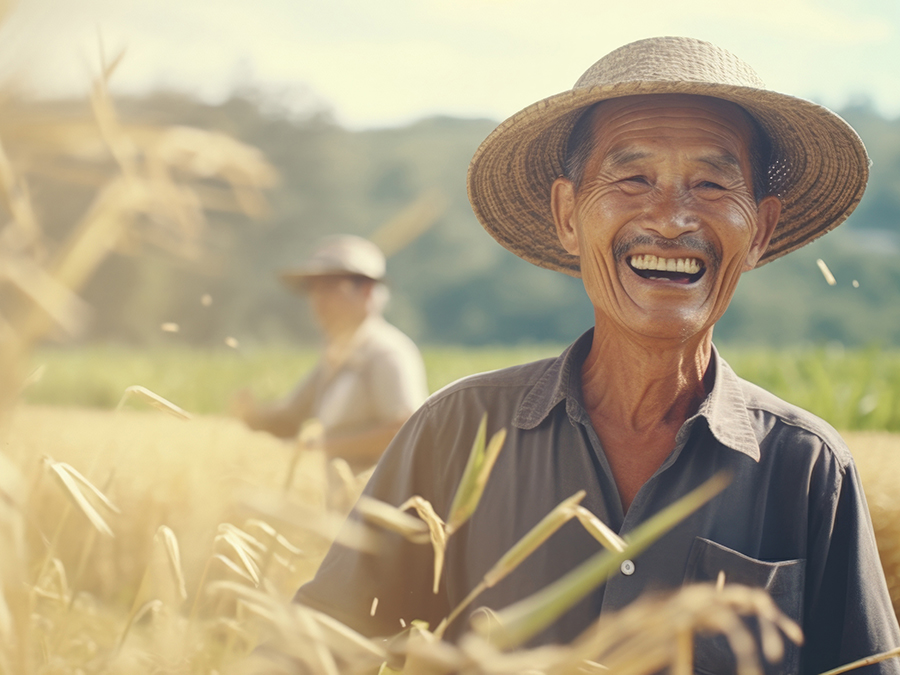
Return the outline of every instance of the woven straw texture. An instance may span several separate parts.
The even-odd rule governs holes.
[[[625,45],[601,59],[584,73],[572,90],[548,98],[531,105],[500,124],[479,147],[470,164],[468,176],[469,199],[480,222],[501,245],[531,263],[580,277],[579,260],[565,251],[558,241],[550,208],[550,191],[553,180],[562,175],[566,144],[573,125],[586,107],[599,101],[631,95],[679,93],[711,96],[734,102],[748,111],[771,137],[774,157],[769,169],[769,189],[783,200],[782,214],[771,241],[757,267],[782,256],[816,239],[842,223],[861,200],[868,176],[868,158],[863,143],[853,129],[837,115],[815,103],[767,90],[754,71],[732,54],[712,44],[688,38],[667,37],[648,39]]]

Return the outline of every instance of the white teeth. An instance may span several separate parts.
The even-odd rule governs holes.
[[[646,254],[647,255],[633,256],[630,259],[630,264],[634,269],[645,270],[653,270],[675,272],[680,272],[688,274],[696,274],[701,270],[702,264],[698,259],[692,258],[667,258],[659,257],[654,255]]]

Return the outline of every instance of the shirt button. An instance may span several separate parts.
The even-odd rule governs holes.
[[[622,574],[626,576],[630,576],[634,574],[635,570],[635,563],[631,560],[626,560],[621,563],[620,570]]]

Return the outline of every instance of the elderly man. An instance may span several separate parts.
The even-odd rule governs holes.
[[[432,396],[401,430],[367,485],[367,494],[394,504],[420,494],[445,518],[483,413],[492,429],[507,428],[508,437],[472,520],[450,540],[438,594],[431,591],[431,550],[396,540],[380,558],[333,547],[314,580],[299,590],[297,600],[326,611],[368,635],[391,634],[414,618],[436,625],[473,590],[487,570],[556,504],[583,488],[585,506],[622,536],[722,469],[734,475],[730,486],[562,616],[531,644],[570,641],[599,616],[622,608],[647,592],[678,588],[684,583],[717,579],[766,588],[782,610],[803,626],[806,641],[772,672],[817,673],[900,645],[860,481],[846,446],[830,425],[737,377],[712,345],[713,327],[726,309],[742,274],[804,245],[844,221],[861,198],[867,177],[867,153],[854,131],[834,113],[806,101],[768,91],[747,64],[711,44],[684,38],[655,38],[626,45],[592,65],[571,91],[540,101],[503,122],[478,149],[469,169],[469,196],[480,222],[502,245],[537,265],[581,277],[594,309],[595,326],[557,358],[463,379]],[[473,605],[501,609],[555,581],[601,548],[579,525],[570,522],[503,581],[481,594]],[[731,656],[712,642],[697,645],[695,667],[703,673],[732,672]],[[894,659],[865,672],[899,672]],[[457,619],[446,635],[459,635],[466,623]],[[379,598],[376,614],[369,616],[373,597]]]
[[[327,456],[344,458],[356,472],[374,465],[396,432],[427,395],[424,365],[417,347],[406,335],[383,319],[382,311],[388,298],[388,290],[383,281],[386,267],[384,255],[374,243],[356,236],[341,235],[324,239],[309,259],[296,269],[283,273],[280,278],[292,290],[308,295],[314,317],[325,338],[324,353],[314,370],[283,400],[267,405],[259,405],[248,392],[239,393],[233,404],[234,412],[250,426],[286,438],[295,436],[304,420],[315,419],[322,423],[324,448]]]

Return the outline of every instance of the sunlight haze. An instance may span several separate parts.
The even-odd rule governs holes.
[[[300,109],[317,100],[333,110],[338,121],[353,128],[395,125],[433,114],[501,119],[541,98],[568,89],[589,65],[608,51],[627,42],[656,35],[686,35],[713,41],[750,63],[771,88],[839,107],[851,101],[870,100],[882,114],[900,115],[900,83],[895,64],[900,62],[900,2],[888,0],[757,0],[752,3],[650,0],[638,4],[591,0],[549,3],[543,0],[267,0],[246,3],[231,0],[20,0],[7,18],[0,34],[0,76],[18,76],[19,85],[42,95],[84,95],[99,64],[98,33],[108,59],[126,47],[126,57],[112,80],[113,91],[135,93],[166,87],[189,92],[215,103],[238,87],[256,87]]]

